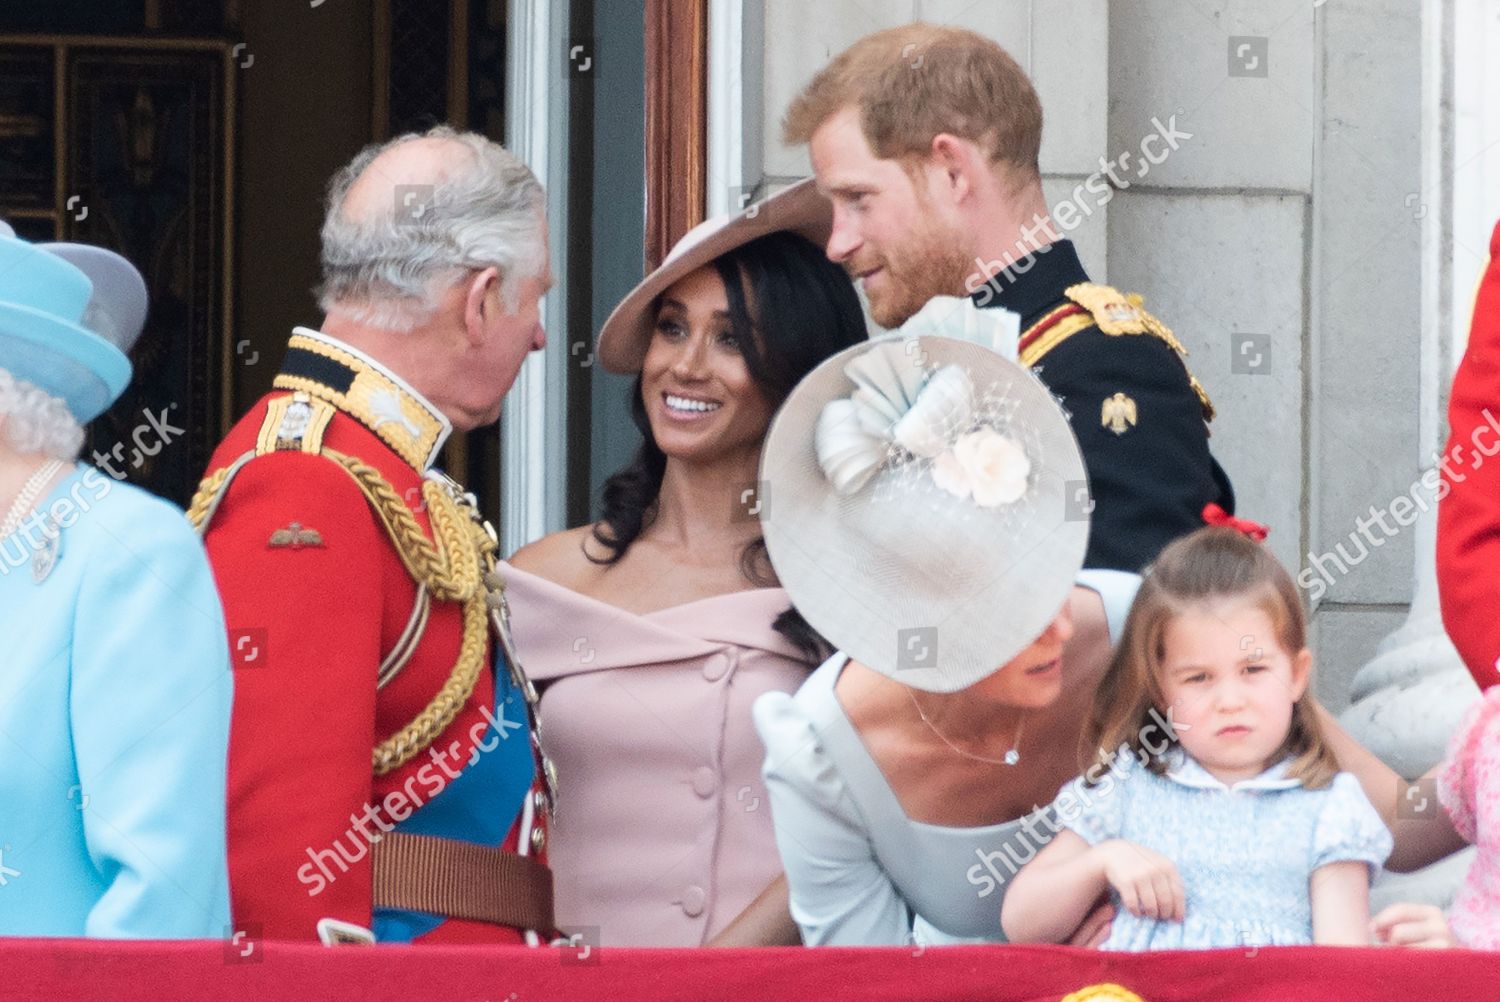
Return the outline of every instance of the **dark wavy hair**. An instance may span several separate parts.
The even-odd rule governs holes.
[[[791,232],[777,232],[755,239],[718,257],[711,263],[723,282],[733,331],[750,375],[775,410],[805,375],[831,355],[868,338],[866,322],[852,282],[843,269],[828,260],[819,246]],[[616,564],[655,517],[667,458],[654,440],[638,374],[630,400],[631,418],[643,437],[634,461],[604,481],[602,517],[594,524],[591,537],[608,552],[601,558],[585,553],[595,564]],[[793,607],[786,609],[772,625],[812,661],[822,661],[833,651]],[[756,538],[740,553],[740,570],[745,579],[762,587],[774,581],[763,538]]]

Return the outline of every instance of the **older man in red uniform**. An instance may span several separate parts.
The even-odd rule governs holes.
[[[493,422],[526,354],[544,346],[538,301],[550,284],[543,192],[529,168],[480,136],[438,129],[365,150],[333,180],[323,232],[324,321],[319,330],[297,328],[272,391],[227,435],[188,514],[201,527],[222,594],[235,662],[235,695],[229,768],[228,834],[231,893],[237,940],[320,937],[325,943],[381,941],[534,942],[552,932],[550,871],[545,866],[546,823],[551,807],[550,768],[537,751],[531,713],[534,691],[509,653],[502,582],[494,572],[495,541],[468,494],[432,467],[448,435]]]
[[[1497,224],[1491,240],[1490,256],[1478,288],[1468,345],[1453,382],[1449,408],[1450,436],[1448,448],[1440,461],[1437,562],[1441,608],[1445,628],[1481,689],[1500,683],[1500,616],[1496,601],[1500,590],[1500,458],[1490,458],[1500,451],[1500,228]]]

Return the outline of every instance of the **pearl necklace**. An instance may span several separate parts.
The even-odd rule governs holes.
[[[926,715],[912,690],[908,687],[907,692],[918,714],[926,726],[950,749],[961,756],[984,763],[1014,766],[1020,761],[1018,747],[1025,720],[1024,715],[1018,725],[1011,749],[1007,751],[1002,759],[991,758],[968,751],[955,744],[936,728]]]
[[[64,466],[63,461],[53,458],[46,463],[27,479],[20,492],[0,523],[0,539],[8,536],[15,532],[31,513],[44,488]]]

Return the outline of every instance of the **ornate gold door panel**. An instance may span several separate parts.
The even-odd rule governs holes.
[[[234,346],[231,342],[233,238],[232,219],[236,61],[248,57],[223,40],[0,36],[0,213],[28,240],[78,240],[115,249],[136,264],[146,279],[151,301],[146,327],[132,354],[135,378],[120,401],[92,425],[84,454],[105,469],[184,505],[231,417]]]

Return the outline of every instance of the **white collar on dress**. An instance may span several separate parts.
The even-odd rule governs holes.
[[[1167,778],[1187,787],[1218,790],[1224,792],[1249,791],[1272,791],[1296,788],[1302,785],[1300,780],[1285,776],[1291,762],[1290,758],[1283,759],[1253,778],[1237,782],[1230,786],[1216,778],[1179,747],[1172,752],[1168,760]]]

